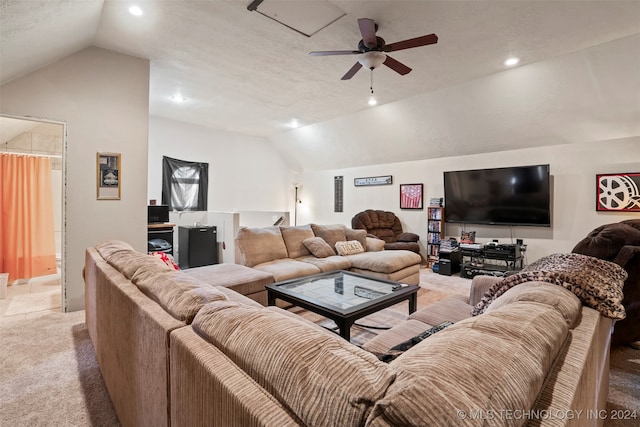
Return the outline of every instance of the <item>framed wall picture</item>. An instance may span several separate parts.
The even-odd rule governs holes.
[[[423,184],[400,184],[400,209],[423,209]]]
[[[105,153],[97,152],[97,200],[120,200],[121,196],[121,153]]]
[[[612,211],[635,212],[640,212],[640,173],[625,173],[623,174],[598,174],[596,177],[596,211]]]
[[[354,186],[358,187],[359,186],[364,186],[387,185],[391,185],[393,182],[392,176],[390,175],[388,176],[379,176],[375,177],[355,178],[354,181]]]

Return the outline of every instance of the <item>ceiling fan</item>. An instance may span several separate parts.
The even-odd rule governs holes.
[[[358,50],[322,51],[318,51],[310,52],[309,55],[316,56],[347,55],[361,55],[355,65],[340,79],[347,80],[351,78],[363,67],[372,70],[383,64],[402,75],[408,74],[412,69],[386,54],[386,53],[417,47],[424,46],[437,43],[438,37],[434,34],[426,35],[389,44],[387,44],[383,38],[375,35],[378,28],[373,19],[365,18],[360,18],[358,24],[363,39],[358,44]]]

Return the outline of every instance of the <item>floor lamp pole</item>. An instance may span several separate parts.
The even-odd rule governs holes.
[[[295,191],[294,210],[294,226],[297,226],[297,215],[298,197],[298,186],[295,186]]]

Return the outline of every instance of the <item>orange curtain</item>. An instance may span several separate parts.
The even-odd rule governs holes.
[[[51,170],[50,158],[0,153],[0,272],[9,273],[9,281],[12,281],[56,273],[54,221]]]

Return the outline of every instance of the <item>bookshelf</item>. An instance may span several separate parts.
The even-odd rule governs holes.
[[[438,262],[439,254],[439,247],[441,238],[444,234],[444,208],[439,206],[429,206],[427,209],[427,226],[428,230],[427,239],[427,244],[428,266],[432,266]]]

